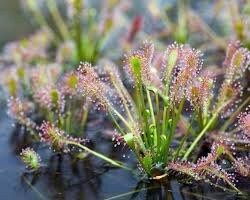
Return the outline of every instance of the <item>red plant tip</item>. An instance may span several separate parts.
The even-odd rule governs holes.
[[[139,15],[135,17],[134,17],[133,21],[132,21],[130,29],[128,33],[127,39],[126,39],[129,43],[133,42],[134,39],[136,35],[141,29],[143,25],[143,17]]]
[[[167,89],[172,88],[171,83],[175,82],[176,81],[174,75],[176,75],[178,70],[179,58],[181,54],[181,51],[183,47],[183,45],[179,45],[176,43],[169,45],[168,46],[164,56],[161,69],[161,79],[163,82],[167,87]]]
[[[125,62],[124,70],[131,76],[129,77],[135,80],[142,77],[137,77],[139,76],[143,76],[142,74],[147,70],[152,60],[154,51],[154,46],[152,43],[148,43],[146,42],[137,50],[135,50],[128,53],[125,57],[124,64]],[[139,65],[137,70],[140,71],[137,73],[135,71],[135,66],[133,66],[135,61],[136,61],[140,62],[137,64]]]
[[[176,43],[174,43],[170,45],[169,44],[165,53],[165,60],[162,67],[163,67],[162,71],[164,72],[163,74],[163,78],[169,78],[169,76],[174,68],[175,67],[177,67],[178,62],[181,52],[183,45],[179,45]]]
[[[22,150],[20,154],[21,159],[24,163],[28,169],[34,170],[38,170],[36,169],[40,168],[41,164],[41,159],[39,155],[31,148],[28,147],[28,148]]]
[[[169,171],[170,170],[176,172],[178,172],[182,174],[184,174],[193,178],[196,180],[200,180],[200,179],[199,175],[194,172],[193,173],[193,169],[195,166],[196,165],[190,162],[186,162],[176,161],[174,162],[170,162],[167,167]]]
[[[126,144],[125,139],[124,141],[124,136],[118,135],[120,134],[115,133],[112,138],[112,140],[114,143],[114,147],[120,146],[122,143],[124,147]]]
[[[85,97],[91,102],[96,105],[98,110],[102,109],[105,110],[108,108],[109,102],[107,98],[107,96],[108,90],[106,85],[100,79],[91,64],[84,62],[86,63],[80,63],[76,73],[78,79],[78,83],[77,90]]]
[[[174,171],[179,172],[182,174],[193,177],[197,180],[207,180],[218,182],[218,180],[222,180],[234,188],[234,185],[235,177],[233,174],[229,173],[219,165],[218,165],[216,161],[218,160],[220,156],[224,154],[231,155],[230,149],[234,149],[233,143],[232,145],[229,140],[226,140],[222,139],[212,144],[211,152],[206,156],[201,157],[197,160],[196,164],[188,162],[175,161],[170,163],[167,168]]]
[[[238,118],[239,118],[238,123],[240,128],[244,133],[246,135],[250,137],[250,112],[248,111],[249,112],[244,112],[240,114]]]
[[[198,181],[203,180],[213,182],[213,181],[217,182],[220,180],[224,181],[224,182],[230,184],[228,185],[234,186],[233,181],[234,183],[235,179],[233,175],[228,173],[217,164],[215,162],[216,158],[214,157],[212,153],[209,153],[207,157],[203,157],[198,160],[196,164],[188,162],[174,161],[176,162],[170,162],[167,167],[169,171],[170,170],[179,173],[182,175],[186,175],[187,177],[191,177]]]

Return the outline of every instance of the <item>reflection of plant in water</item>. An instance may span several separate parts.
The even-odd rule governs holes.
[[[134,95],[132,97],[124,86],[117,71],[116,72],[110,64],[105,64],[104,71],[105,77],[99,78],[93,67],[87,63],[83,63],[79,66],[77,75],[79,78],[79,92],[88,96],[99,108],[108,112],[117,127],[118,132],[115,138],[119,144],[122,140],[130,147],[135,154],[144,172],[150,177],[154,179],[160,179],[168,175],[167,170],[173,170],[183,172],[188,174],[197,179],[206,179],[208,174],[217,180],[221,179],[237,190],[233,183],[233,176],[230,175],[216,163],[223,155],[233,155],[230,148],[222,142],[215,143],[210,154],[206,157],[199,159],[196,164],[189,163],[185,164],[179,163],[179,159],[187,160],[193,151],[198,148],[198,144],[207,132],[216,129],[219,116],[223,115],[227,112],[233,112],[231,105],[241,93],[235,86],[236,82],[240,85],[239,79],[249,64],[249,53],[244,49],[239,47],[227,54],[227,60],[231,60],[225,75],[225,79],[217,96],[213,92],[213,80],[207,75],[200,75],[200,71],[202,66],[201,53],[187,46],[183,46],[173,45],[169,46],[166,53],[161,66],[154,66],[153,58],[154,56],[154,46],[150,43],[145,43],[143,47],[138,50],[131,53],[126,56],[124,68],[133,84]],[[192,107],[190,120],[187,125],[186,131],[176,149],[172,147],[173,142],[176,137],[177,128],[179,123],[184,117],[185,102],[189,101]],[[232,161],[237,162],[236,158]]]
[[[71,197],[75,196],[81,198],[87,194],[88,197],[92,196],[96,198],[100,195],[101,176],[106,174],[110,170],[107,168],[101,168],[98,164],[98,166],[93,165],[92,159],[87,158],[79,162],[73,164],[75,166],[72,166],[72,160],[75,158],[68,154],[61,154],[57,153],[50,156],[49,160],[43,158],[43,161],[39,169],[35,170],[28,168],[28,170],[25,170],[21,176],[21,179],[25,186],[29,186],[29,189],[34,191],[39,196],[43,199],[47,199],[48,195],[52,196],[60,194],[60,198],[66,196],[70,193]],[[42,184],[46,184],[49,189],[50,187],[50,194],[44,193],[36,186]],[[72,182],[72,176],[74,177]],[[46,160],[46,165],[44,165],[45,163]],[[67,174],[67,176],[64,175]]]

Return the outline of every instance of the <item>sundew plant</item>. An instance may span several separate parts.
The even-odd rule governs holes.
[[[239,160],[233,158],[233,150],[226,140],[221,139],[214,142],[209,153],[205,156],[200,158],[194,163],[186,161],[195,158],[195,151],[199,150],[201,138],[221,125],[216,123],[225,112],[229,109],[233,112],[231,105],[241,96],[240,79],[249,64],[249,52],[245,49],[238,46],[229,45],[228,53],[225,60],[226,70],[224,81],[220,86],[219,92],[215,92],[215,82],[212,78],[211,73],[202,72],[203,61],[201,52],[186,45],[179,45],[175,44],[168,46],[164,56],[155,61],[154,45],[146,41],[141,48],[126,55],[123,68],[132,86],[131,90],[126,88],[118,71],[109,63],[104,64],[99,77],[97,71],[88,63],[81,63],[77,71],[79,83],[77,91],[88,97],[99,109],[108,112],[118,132],[114,135],[114,139],[117,144],[125,143],[132,151],[138,160],[142,173],[151,179],[161,179],[166,178],[173,173],[182,174],[197,180],[205,180],[215,185],[220,180],[224,181],[227,185],[238,191],[234,184],[234,175],[222,168],[218,161],[223,157],[230,157],[235,166],[239,165],[245,170],[250,170],[247,165],[240,164]]]
[[[88,140],[86,140],[85,129],[89,114],[94,103],[85,95],[83,96],[77,89],[80,83],[78,74],[76,70],[64,70],[63,65],[68,61],[67,51],[62,51],[59,47],[55,56],[51,58],[48,51],[48,46],[52,40],[50,33],[45,29],[39,31],[27,39],[10,43],[6,45],[2,54],[2,59],[4,67],[1,74],[1,84],[7,96],[8,100],[7,104],[8,108],[8,113],[12,118],[16,124],[24,128],[25,133],[29,133],[29,138],[30,146],[39,141],[47,144],[54,151],[58,153],[70,153],[77,158],[82,153],[77,150],[84,151],[83,159],[89,154],[92,154],[118,167],[125,167],[117,162],[112,160],[105,156],[94,151],[87,147]],[[40,157],[31,147],[23,149],[20,155],[23,162],[31,171],[39,170],[42,166]],[[22,134],[22,130],[18,133]]]

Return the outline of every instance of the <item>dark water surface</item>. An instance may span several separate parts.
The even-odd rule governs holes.
[[[13,150],[10,144],[10,136],[13,129],[11,120],[6,116],[6,111],[4,106],[3,97],[2,93],[0,91],[0,199],[36,199],[37,195],[33,192],[29,192],[29,188],[23,186],[21,182],[20,176],[22,172],[23,167],[18,158],[13,152]],[[32,28],[25,18],[19,6],[18,0],[0,0],[0,50],[4,43],[21,38],[32,30]]]

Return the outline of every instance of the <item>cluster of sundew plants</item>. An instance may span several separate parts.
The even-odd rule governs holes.
[[[68,71],[64,73],[63,65],[68,61],[67,51],[63,51],[59,48],[55,57],[52,59],[49,54],[48,49],[52,39],[46,30],[41,30],[31,36],[26,40],[11,43],[6,46],[2,55],[2,62],[1,84],[8,97],[8,112],[11,117],[15,119],[16,123],[24,127],[31,136],[34,141],[39,140],[40,125],[43,119],[49,124],[56,126],[69,134],[64,134],[62,131],[57,135],[53,133],[48,133],[44,141],[52,140],[63,139],[73,142],[79,142],[79,144],[85,142],[84,138],[84,131],[91,103],[75,92],[75,88],[78,81],[74,71]],[[53,146],[55,150],[62,150],[67,151],[67,149],[62,147],[63,144],[60,142]],[[40,159],[34,159],[36,162]],[[37,163],[36,167],[40,166]]]
[[[29,5],[35,17],[43,28],[27,38],[7,44],[1,56],[1,65],[2,69],[1,78],[1,84],[8,97],[8,114],[15,120],[16,124],[20,125],[31,135],[30,140],[36,142],[40,139],[43,142],[49,143],[54,151],[61,152],[68,152],[73,149],[80,149],[103,159],[115,166],[124,167],[119,163],[112,160],[92,150],[85,146],[86,142],[84,132],[85,127],[91,107],[97,109],[86,95],[79,95],[76,88],[78,87],[78,78],[76,73],[71,67],[77,60],[84,59],[89,61],[96,62],[100,55],[99,49],[99,45],[103,45],[110,34],[106,33],[116,26],[113,22],[114,17],[123,6],[116,3],[109,2],[102,13],[101,21],[95,23],[88,17],[86,23],[80,22],[82,14],[91,11],[87,8],[77,7],[75,6],[83,6],[82,1],[74,1],[70,2],[67,8],[72,9],[72,20],[77,18],[79,25],[72,28],[60,23],[62,18],[54,1],[46,1],[54,21],[57,26],[62,25],[65,28],[73,29],[72,38],[61,37],[57,35],[58,32],[48,25],[45,18],[38,9],[37,1],[28,1],[24,3]],[[123,45],[131,45],[142,24],[141,18],[136,17],[126,30],[124,39],[118,42],[122,50]],[[32,148],[27,148],[22,151],[21,155],[22,159],[29,169],[38,170],[41,166],[41,161],[39,157]],[[82,33],[78,35],[83,41],[84,47],[89,51],[84,53],[94,53],[86,46],[86,42],[93,45],[95,56],[89,54],[80,56],[79,41],[74,39],[76,28],[80,29],[83,24],[88,31],[87,34]],[[89,35],[93,36],[95,32],[99,38],[97,43],[91,42],[93,38],[88,38]],[[78,151],[70,151],[81,157],[87,154],[79,155]],[[57,27],[60,35],[61,28]],[[77,17],[76,8],[80,17]],[[71,148],[76,145],[79,148]],[[53,11],[57,12],[52,14]]]
[[[114,40],[114,33],[121,28],[126,29],[126,34],[122,37],[117,39],[116,43],[117,43],[116,47],[119,46],[116,51],[120,51],[124,48],[131,45],[134,37],[140,29],[142,24],[141,20],[135,17],[131,24],[127,28],[127,19],[125,15],[126,8],[127,6],[124,1],[117,1],[107,0],[97,4],[101,7],[96,9],[91,1],[76,0],[62,1],[62,2],[51,0],[47,0],[37,1],[30,0],[26,1],[22,1],[24,6],[34,18],[37,24],[41,27],[45,27],[51,34],[54,38],[54,45],[65,43],[71,46],[73,52],[71,58],[71,62],[78,63],[83,60],[88,62],[95,63],[107,52],[105,48],[110,39]],[[60,11],[59,7],[64,7],[66,14]],[[48,10],[49,15],[52,19],[49,19],[44,10]],[[115,19],[120,18],[119,22]]]
[[[36,132],[36,123],[41,119],[54,123],[62,129],[70,133],[74,133],[82,137],[84,128],[88,115],[89,103],[80,98],[74,91],[75,86],[77,83],[77,79],[73,71],[64,72],[63,66],[67,60],[67,54],[59,48],[57,54],[53,59],[49,57],[48,47],[52,39],[48,33],[44,31],[39,31],[26,40],[11,43],[6,46],[2,57],[5,63],[3,64],[9,67],[4,66],[1,76],[1,82],[9,98],[8,104],[9,108],[9,114],[14,118],[22,125],[28,128],[31,133]]]
[[[79,92],[87,96],[101,109],[109,113],[118,133],[114,135],[114,140],[119,144],[124,143],[132,150],[138,160],[141,169],[148,178],[161,179],[170,175],[172,171],[189,176],[197,180],[206,180],[210,178],[211,183],[221,180],[238,191],[234,184],[234,176],[225,170],[218,164],[220,159],[228,156],[234,167],[246,172],[249,171],[249,165],[241,159],[234,158],[234,150],[232,142],[223,139],[215,140],[210,153],[205,157],[199,158],[196,164],[186,161],[199,149],[200,143],[206,134],[220,127],[216,122],[229,110],[233,111],[231,105],[241,94],[240,79],[249,65],[249,51],[239,46],[229,45],[227,55],[224,63],[226,67],[225,79],[221,85],[217,95],[214,91],[214,81],[209,73],[200,73],[203,63],[200,52],[185,45],[170,44],[161,60],[154,60],[154,45],[146,42],[142,47],[126,56],[124,64],[124,70],[127,74],[133,87],[132,94],[126,88],[118,71],[110,63],[104,64],[101,75],[88,63],[83,63],[78,67]],[[179,124],[184,121],[185,125],[184,131],[180,133]],[[186,116],[187,110],[191,111],[190,116]],[[249,123],[242,126],[248,127]],[[178,137],[182,133],[182,138]],[[242,175],[250,175],[248,173]]]
[[[49,142],[55,150],[69,151],[71,146],[76,146],[99,157],[116,166],[125,167],[119,163],[91,150],[82,144],[83,140],[70,138],[66,135],[74,134],[81,135],[87,118],[89,105],[95,104],[97,109],[107,111],[117,127],[117,134],[113,138],[118,142],[124,142],[133,150],[143,171],[149,177],[156,179],[164,178],[175,171],[197,179],[223,180],[229,185],[237,190],[232,183],[234,176],[229,174],[216,163],[219,159],[226,156],[233,163],[233,167],[245,176],[249,176],[249,165],[246,157],[235,157],[235,143],[249,145],[249,116],[247,112],[240,115],[239,126],[234,130],[228,130],[228,126],[234,121],[240,109],[231,106],[241,95],[242,86],[239,81],[249,64],[249,52],[237,43],[233,43],[229,45],[224,65],[226,70],[224,81],[219,90],[218,96],[214,89],[214,80],[207,74],[200,72],[202,65],[201,53],[187,46],[170,45],[162,58],[159,52],[159,60],[155,60],[153,44],[147,43],[140,49],[126,56],[124,68],[133,86],[133,95],[125,88],[118,71],[109,64],[105,64],[102,74],[105,78],[100,78],[94,68],[89,63],[82,63],[76,71],[70,71],[62,75],[64,63],[71,58],[72,46],[68,43],[63,44],[59,49],[56,58],[56,63],[49,63],[47,48],[51,40],[51,32],[45,31],[19,43],[13,43],[7,47],[4,57],[11,67],[3,74],[3,84],[10,96],[9,107],[10,114],[21,124],[28,128],[31,133],[38,133],[43,142]],[[205,134],[212,138],[214,142],[208,155],[197,160],[196,164],[186,162],[199,147],[200,141],[204,138]],[[31,169],[37,169],[41,166],[39,157],[31,148],[22,152],[23,161]],[[227,117],[228,113],[232,115],[221,128],[219,135],[208,134],[220,126],[216,123],[221,116]],[[135,19],[130,35],[134,36],[137,31],[140,19]],[[38,113],[45,121],[41,125],[34,122],[34,113]],[[238,108],[242,108],[249,103],[247,98]],[[187,117],[186,107],[192,112],[191,116]],[[179,130],[181,123],[185,125],[183,132]],[[182,140],[178,137],[182,133]],[[233,138],[228,139],[228,134]],[[172,144],[177,141],[177,145]]]
[[[117,12],[123,9],[122,3],[108,1],[99,16],[89,16],[97,11],[88,7],[92,4],[79,0],[66,2],[67,14],[68,20],[62,22],[63,18],[60,14],[58,6],[55,1],[45,0],[46,6],[52,16],[54,22],[59,31],[57,31],[53,26],[49,26],[49,22],[43,14],[38,1],[27,1],[23,2],[33,13],[35,18],[42,28],[42,30],[29,37],[17,42],[12,42],[6,45],[2,56],[4,71],[2,74],[2,84],[11,98],[9,102],[10,114],[33,132],[35,125],[31,120],[23,116],[28,115],[33,117],[35,112],[35,117],[53,122],[60,128],[70,133],[78,136],[82,135],[89,111],[90,103],[79,98],[79,96],[75,91],[77,80],[74,71],[71,71],[72,67],[79,60],[87,60],[95,63],[99,57],[93,58],[92,55],[80,56],[75,60],[76,54],[81,54],[78,45],[80,43],[77,39],[73,42],[77,28],[86,30],[87,33],[83,32],[79,33],[85,49],[86,53],[91,53],[92,49],[85,44],[86,41],[95,48],[101,44],[103,45],[112,31],[118,27],[114,20],[114,16],[121,12]],[[123,45],[130,44],[140,29],[142,23],[140,19],[135,18],[126,30],[126,38],[118,43],[122,50]],[[73,26],[75,20],[79,20],[77,26]],[[72,30],[72,34],[65,34],[69,29]],[[94,52],[100,54],[96,48]],[[6,64],[11,66],[7,69]],[[63,37],[67,35],[72,37]],[[98,39],[92,37],[97,37]],[[10,76],[5,75],[10,74]]]
[[[94,105],[92,101],[85,95],[78,93],[79,81],[79,77],[76,70],[65,70],[64,66],[67,65],[69,56],[67,52],[71,52],[71,48],[67,45],[57,50],[54,57],[49,54],[49,45],[52,40],[51,34],[45,29],[39,31],[32,35],[27,39],[10,43],[6,45],[1,56],[1,65],[2,69],[1,78],[1,84],[8,98],[8,114],[15,120],[16,124],[21,125],[30,135],[31,141],[36,142],[39,140],[49,144],[54,151],[67,153],[73,149],[83,151],[92,154],[105,160],[115,166],[122,167],[122,165],[90,149],[85,145],[88,140],[84,139],[85,135],[84,133],[85,127],[91,107],[94,109],[100,109]],[[33,149],[28,147],[22,151],[21,156],[22,159],[29,169],[37,170],[42,166],[40,157]],[[79,157],[78,151],[71,151],[72,153],[76,152]]]

